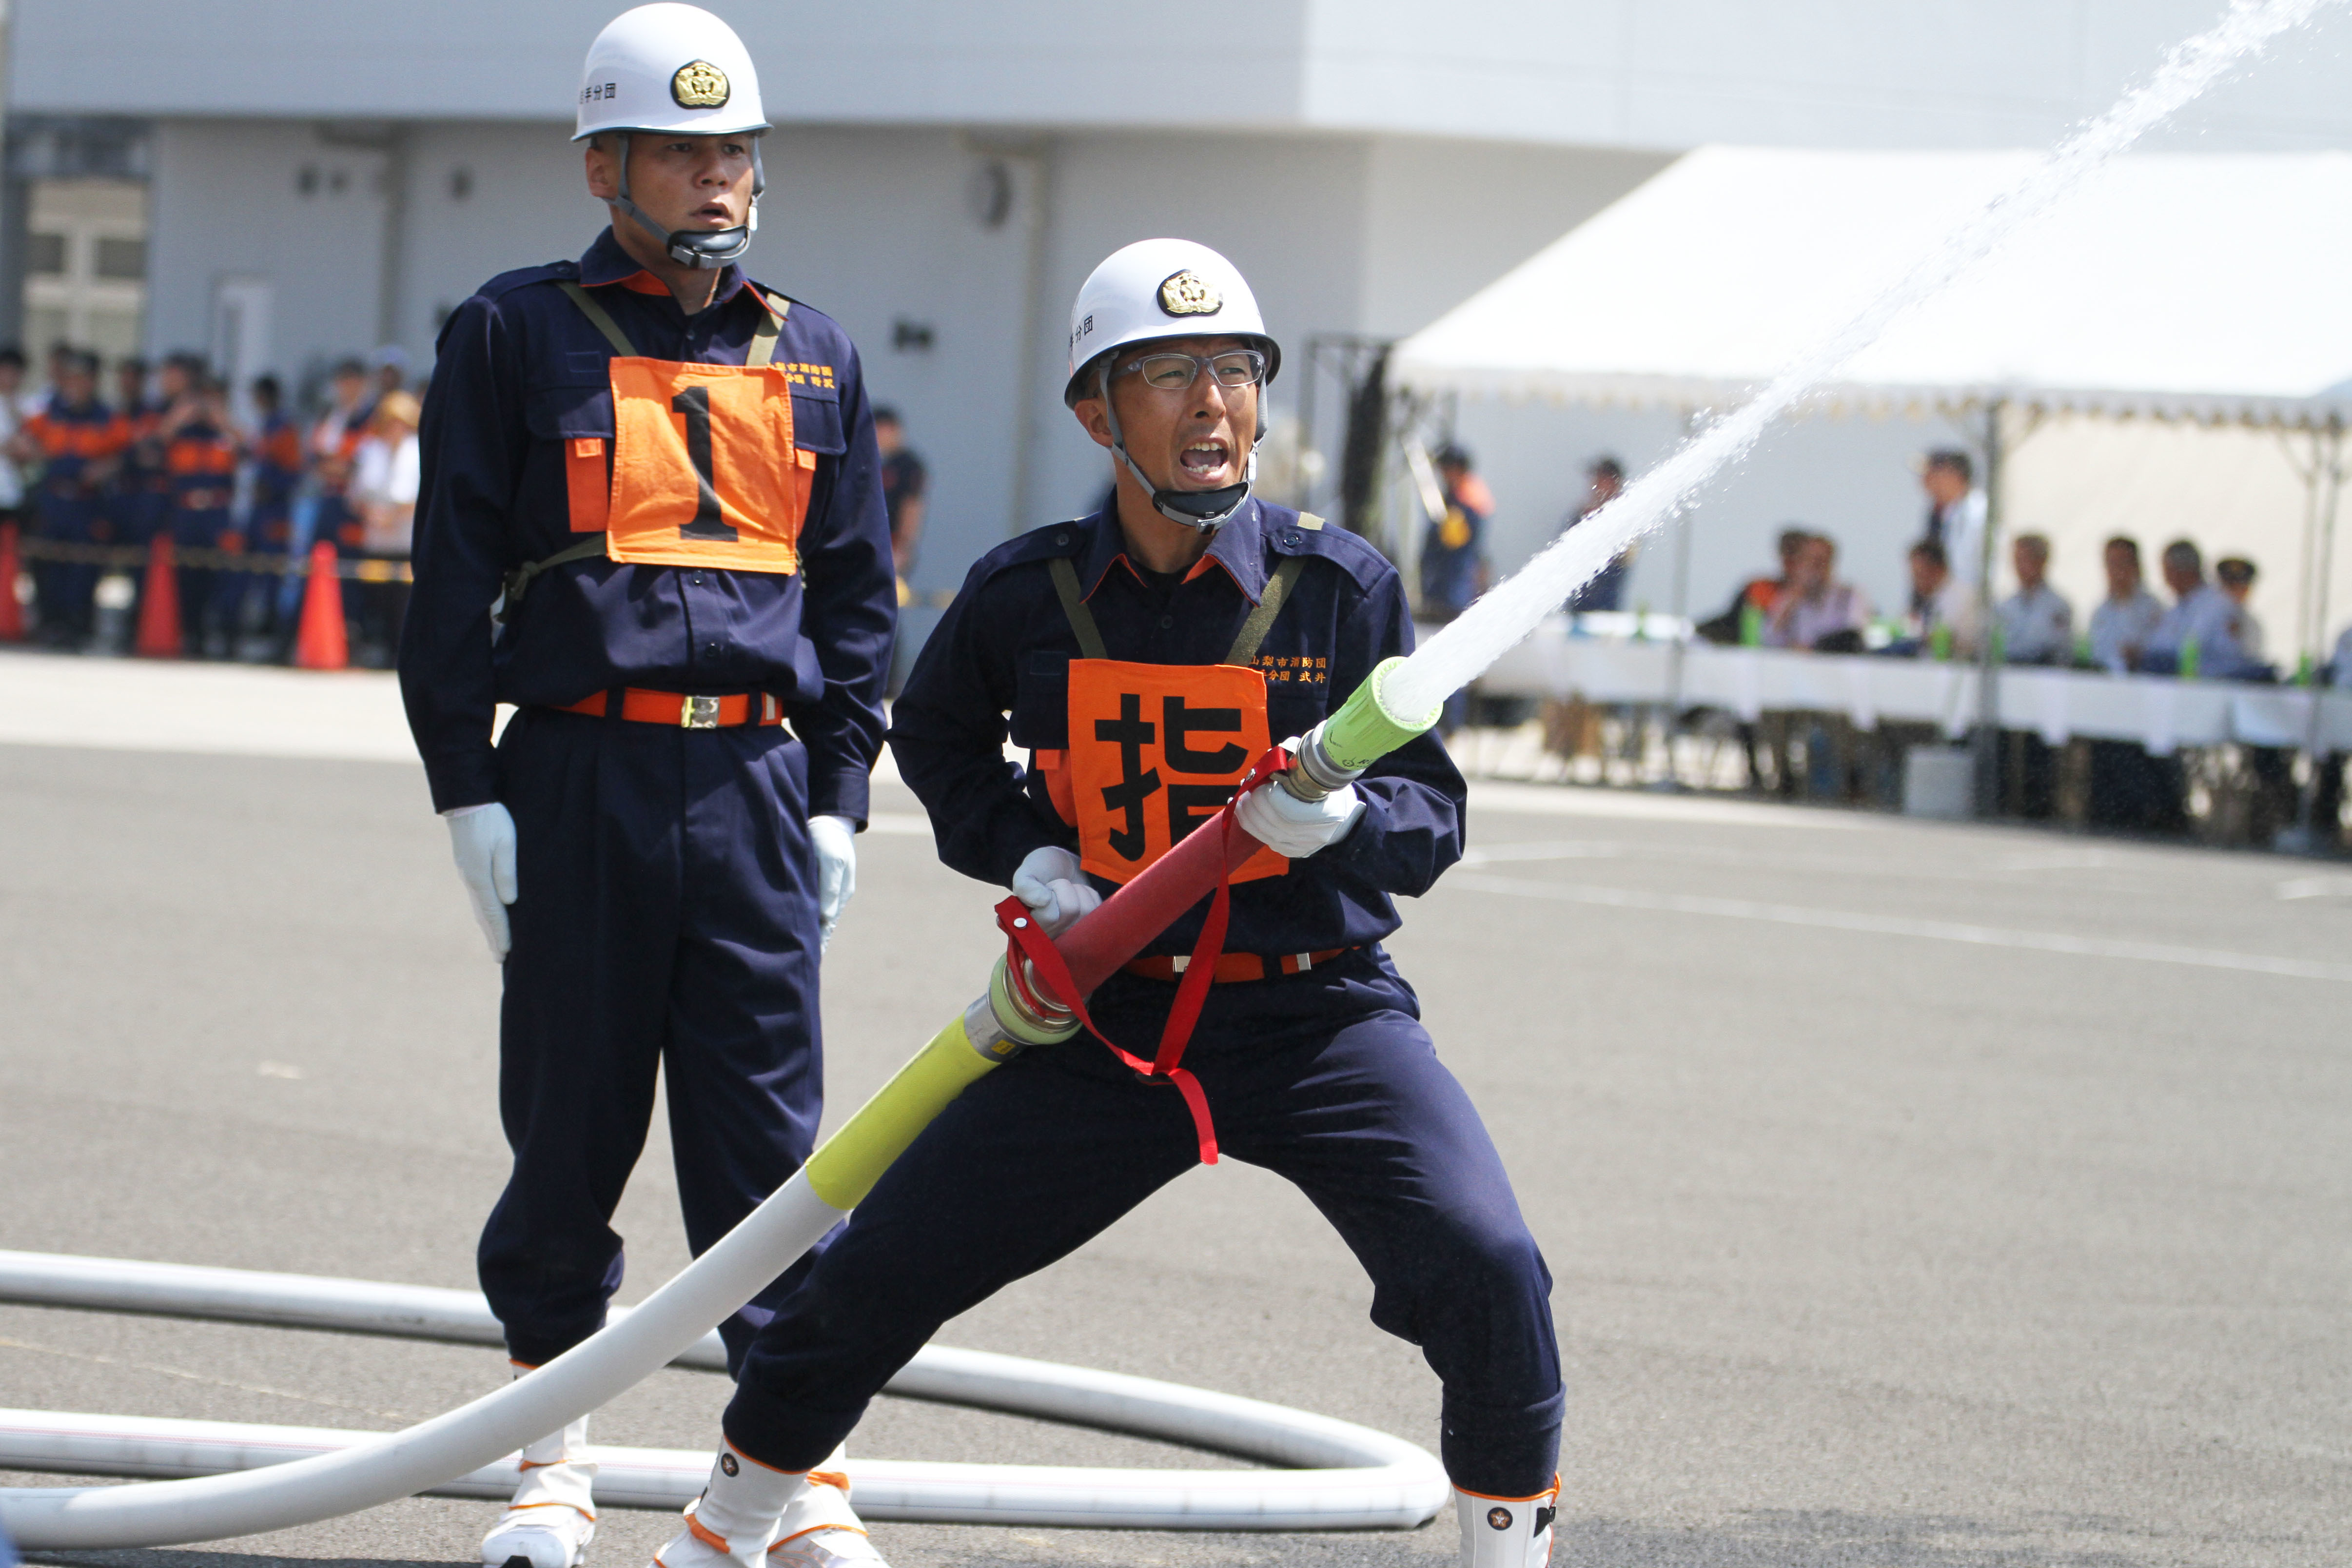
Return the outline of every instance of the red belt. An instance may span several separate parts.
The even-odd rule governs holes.
[[[1319,952],[1265,955],[1247,953],[1222,953],[1216,958],[1212,974],[1212,983],[1223,984],[1255,981],[1304,973],[1353,950],[1345,947]],[[1137,959],[1123,966],[1126,973],[1148,979],[1170,983],[1177,982],[1189,967],[1190,960],[1183,956],[1158,956]]]
[[[748,724],[777,725],[784,721],[779,702],[769,693],[737,693],[717,696],[699,696],[630,688],[624,689],[619,717],[626,721],[688,729],[735,728]],[[562,711],[604,718],[610,712],[610,692],[600,692],[580,701],[559,707]]]

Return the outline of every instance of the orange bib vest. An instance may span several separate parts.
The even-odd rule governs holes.
[[[798,567],[796,542],[810,500],[817,456],[795,444],[790,381],[772,359],[788,306],[754,290],[765,307],[741,366],[660,361],[639,355],[616,321],[584,288],[568,280],[559,285],[616,351],[609,371],[615,424],[610,458],[602,437],[572,437],[564,443],[570,527],[583,537],[571,547],[508,574],[506,604],[509,612],[534,577],[560,564],[600,554],[615,562],[792,574]]]
[[[1215,815],[1270,744],[1265,677],[1250,666],[1306,560],[1297,555],[1283,559],[1222,663],[1203,666],[1141,663],[1110,659],[1069,558],[1056,556],[1048,563],[1058,596],[1082,652],[1068,667],[1067,750],[1034,753],[1057,812],[1078,830],[1080,860],[1086,871],[1122,885],[1164,855],[1198,824]],[[1290,868],[1286,858],[1263,847],[1231,875],[1235,882],[1283,875]]]

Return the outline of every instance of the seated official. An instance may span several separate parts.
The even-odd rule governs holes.
[[[2063,665],[2072,661],[2074,640],[2072,604],[2047,584],[2051,550],[2048,539],[2037,532],[2020,535],[2011,545],[2011,562],[2020,587],[1996,607],[1996,624],[2001,642],[2001,657],[2010,664]]]
[[[2245,614],[2231,597],[2206,579],[2200,552],[2193,542],[2180,539],[2167,547],[2161,559],[2165,582],[2177,599],[2150,636],[2137,666],[2144,671],[2224,679],[2267,679],[2270,670],[2244,647]]]
[[[1863,631],[1870,622],[1870,602],[1858,587],[1835,578],[1836,543],[1826,534],[1806,534],[1794,559],[1795,575],[1766,621],[1763,637],[1765,646],[1827,652],[1855,652],[1861,650]]]
[[[2088,631],[2091,661],[2095,665],[2119,674],[2132,669],[2166,614],[2164,604],[2146,588],[2139,548],[2135,540],[2120,535],[2110,538],[2104,546],[2103,562],[2108,595],[2092,613]]]
[[[1887,649],[1890,654],[1972,658],[1981,650],[1981,622],[1978,596],[1973,587],[1961,582],[1952,572],[1945,545],[1933,538],[1920,540],[1908,551],[1907,563],[1916,608],[1907,620],[1908,637]]]

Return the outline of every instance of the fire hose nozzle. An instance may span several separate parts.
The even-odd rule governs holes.
[[[1301,741],[1292,765],[1281,777],[1282,787],[1302,801],[1317,801],[1354,781],[1373,763],[1433,727],[1443,711],[1442,702],[1423,716],[1402,716],[1392,710],[1382,695],[1387,678],[1405,661],[1394,657],[1381,663],[1337,711],[1329,715]]]

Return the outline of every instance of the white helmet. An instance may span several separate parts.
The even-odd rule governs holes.
[[[578,100],[574,142],[609,132],[621,138],[619,196],[611,203],[660,239],[674,260],[699,268],[714,268],[742,255],[757,225],[757,198],[765,186],[756,138],[767,130],[755,66],[740,38],[723,20],[697,6],[666,0],[628,10],[607,25],[588,48]],[[632,201],[628,186],[628,139],[634,131],[693,135],[746,135],[753,138],[754,202],[746,226],[717,232],[667,231]]]
[[[1152,495],[1156,510],[1174,521],[1209,531],[1228,521],[1248,497],[1257,458],[1254,447],[1244,481],[1206,492],[1160,489],[1131,459],[1107,394],[1110,354],[1130,344],[1167,338],[1230,334],[1250,338],[1266,357],[1265,382],[1271,382],[1280,366],[1280,346],[1267,332],[1250,286],[1232,262],[1207,246],[1182,239],[1157,238],[1127,245],[1097,265],[1079,289],[1071,313],[1065,403],[1073,407],[1085,397],[1103,395],[1108,413],[1115,456]],[[1262,397],[1256,437],[1265,431]]]

